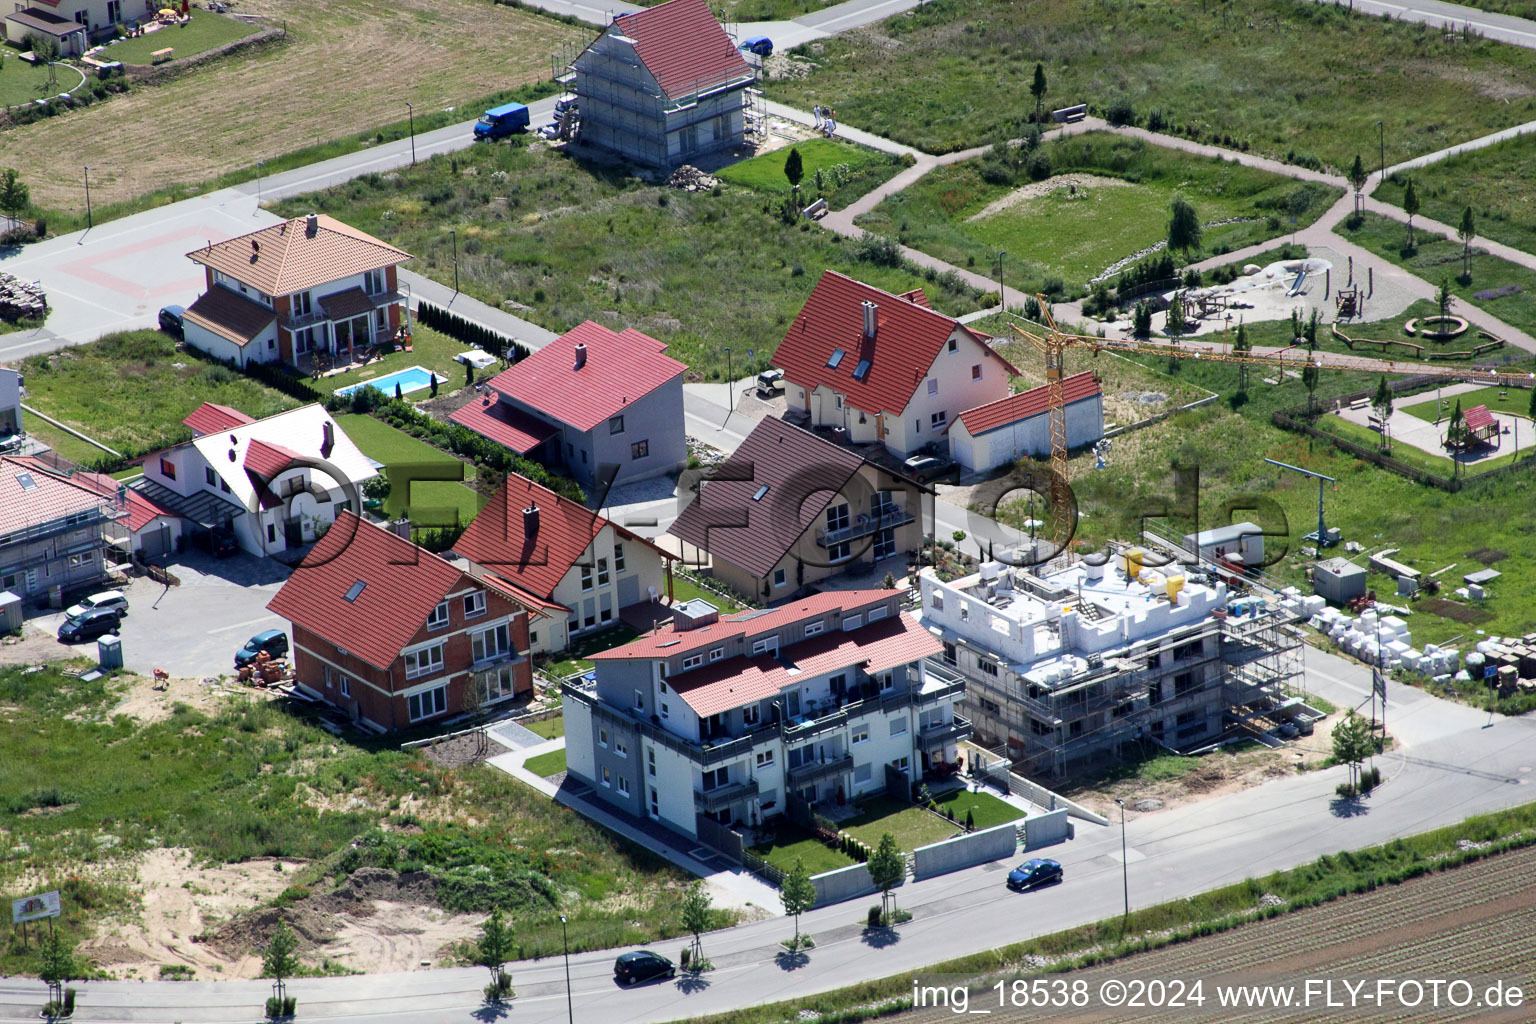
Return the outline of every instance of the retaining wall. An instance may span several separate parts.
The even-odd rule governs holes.
[[[856,864],[847,867],[836,869],[812,876],[810,880],[815,888],[817,895],[815,906],[819,907],[875,893],[876,890],[865,864]]]
[[[1025,842],[1025,850],[1033,850],[1065,841],[1071,837],[1072,827],[1068,817],[1068,810],[1063,808],[1038,816],[1029,818],[1024,822]]]
[[[919,880],[980,864],[1012,855],[1017,847],[1017,824],[1010,823],[980,830],[917,848],[913,851],[914,859],[914,878]]]

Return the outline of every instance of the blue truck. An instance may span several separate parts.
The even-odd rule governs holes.
[[[474,127],[474,135],[477,140],[502,138],[523,131],[530,126],[530,112],[526,105],[514,102],[488,109],[477,122]]]

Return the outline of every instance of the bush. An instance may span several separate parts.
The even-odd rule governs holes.
[[[418,322],[441,332],[472,347],[478,347],[500,358],[505,358],[514,363],[528,355],[528,349],[506,335],[426,302],[420,302],[416,314]],[[535,293],[535,301],[544,301],[542,291]]]
[[[1053,172],[1053,166],[1049,153],[1044,149],[1038,149],[1030,154],[1026,167],[1026,171],[1031,180],[1040,181],[1049,178]]]
[[[1110,103],[1104,114],[1105,119],[1111,126],[1134,126],[1136,122],[1136,116],[1133,105],[1126,99],[1120,98]]]
[[[867,917],[867,927],[880,927],[883,922],[882,908],[878,905],[873,905],[868,908]]]
[[[890,267],[900,266],[902,259],[900,244],[893,239],[865,231],[857,241],[854,254],[857,259],[877,266]]]

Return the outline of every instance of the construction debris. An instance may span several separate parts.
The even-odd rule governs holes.
[[[685,164],[678,167],[667,180],[666,185],[670,188],[686,190],[692,192],[710,191],[719,185],[718,179],[706,174],[692,165]]]
[[[0,318],[12,321],[20,319],[42,319],[47,313],[47,302],[41,284],[24,282],[11,275],[0,273]]]

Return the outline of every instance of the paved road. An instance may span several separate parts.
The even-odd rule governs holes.
[[[1400,3],[1389,0],[1350,0],[1351,10],[1361,13],[1459,30],[1467,26],[1487,38],[1526,48],[1536,48],[1536,23],[1519,17],[1485,12],[1472,7],[1432,0],[1404,0]],[[1336,0],[1312,0],[1319,3],[1335,4]]]

